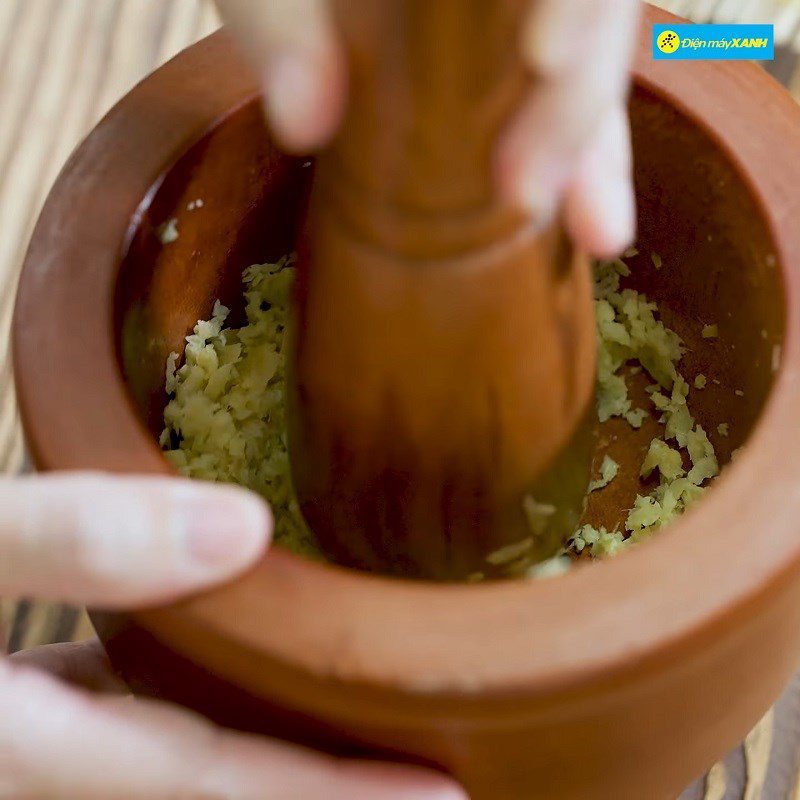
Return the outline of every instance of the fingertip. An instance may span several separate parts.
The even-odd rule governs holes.
[[[186,551],[191,568],[198,569],[212,580],[229,577],[253,565],[264,553],[270,540],[273,528],[272,514],[263,499],[251,492],[233,486],[196,483],[179,487],[177,495]]]
[[[630,178],[618,176],[595,186],[578,183],[567,192],[564,214],[565,226],[579,248],[597,258],[610,258],[618,255],[634,241],[636,226],[635,201]]]
[[[616,256],[634,240],[636,225],[636,207],[632,175],[632,160],[629,127],[626,109],[620,104],[609,109],[597,130],[595,137],[582,157],[579,168],[567,191],[565,199],[565,225],[579,247],[595,257],[604,258]]]
[[[525,165],[514,161],[513,155],[502,154],[497,160],[495,169],[497,194],[501,203],[530,217],[538,227],[545,227],[553,218],[556,212],[557,198],[557,190],[539,177],[536,170],[527,169]]]
[[[332,47],[323,52],[305,51],[300,48],[286,48],[275,53],[269,59],[264,82],[265,104],[270,125],[278,142],[287,152],[300,155],[318,150],[329,142],[341,121],[344,109],[346,89],[346,72],[342,57],[337,48]]]
[[[235,486],[178,478],[104,476],[90,473],[54,478],[40,488],[61,513],[54,527],[50,517],[41,519],[55,545],[30,589],[36,588],[43,596],[107,609],[141,607],[173,601],[180,596],[226,582],[250,567],[265,553],[273,527],[271,514],[265,502],[257,495]]]
[[[559,153],[549,149],[530,146],[537,138],[537,132],[531,122],[526,108],[501,136],[495,149],[492,168],[496,192],[500,202],[529,216],[539,228],[549,224],[556,215],[562,192],[569,175],[569,168],[563,161]]]
[[[375,797],[381,800],[437,800],[470,800],[465,791],[448,776],[429,769],[378,762],[371,763],[362,761],[339,761],[340,770],[348,774],[356,786],[362,787],[366,796]],[[373,791],[366,791],[373,786]]]

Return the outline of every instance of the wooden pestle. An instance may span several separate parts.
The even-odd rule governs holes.
[[[588,260],[577,254],[559,224],[540,231],[526,216],[497,202],[492,179],[492,155],[497,135],[516,110],[531,80],[519,56],[520,28],[529,0],[344,0],[334,3],[337,23],[349,53],[350,99],[344,122],[334,142],[318,161],[305,236],[300,243],[296,295],[297,323],[289,372],[289,425],[293,478],[302,511],[324,549],[337,561],[361,568],[416,577],[454,579],[485,570],[488,553],[533,536],[530,552],[540,559],[553,555],[579,518],[589,476],[596,354],[595,328]]]

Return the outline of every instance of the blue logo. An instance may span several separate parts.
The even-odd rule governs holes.
[[[657,60],[774,60],[774,30],[772,24],[654,24],[652,34],[652,56]]]

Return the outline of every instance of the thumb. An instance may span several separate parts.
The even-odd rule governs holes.
[[[121,477],[89,473],[67,473],[0,480],[0,596],[26,596],[105,608],[128,607],[166,602],[181,595],[228,579],[254,563],[265,548],[272,525],[268,508],[259,498],[239,488],[178,479]]]

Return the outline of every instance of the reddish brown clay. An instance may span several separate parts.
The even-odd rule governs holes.
[[[339,134],[318,160],[308,228],[298,265],[298,318],[290,409],[293,476],[301,508],[321,543],[340,563],[412,577],[462,578],[483,568],[489,552],[531,536],[522,501],[526,493],[557,509],[534,542],[538,558],[552,557],[578,522],[589,474],[596,352],[589,267],[557,224],[541,233],[527,216],[498,202],[492,178],[492,153],[499,132],[519,108],[530,82],[517,47],[509,47],[521,29],[529,1],[487,3],[483,0],[439,0],[434,9],[424,0],[337,4],[350,62],[350,103]]]
[[[800,456],[800,231],[794,223],[800,202],[800,109],[756,66],[734,63],[651,61],[648,29],[640,42],[632,103],[641,251],[635,282],[659,302],[666,318],[692,346],[684,371],[700,370],[721,382],[695,394],[697,415],[709,430],[727,420],[732,436],[714,441],[724,459],[732,447],[745,446],[704,500],[666,532],[616,558],[549,581],[451,585],[387,579],[305,561],[277,548],[240,581],[170,607],[93,618],[116,666],[138,690],[182,702],[226,724],[262,731],[341,753],[370,753],[435,765],[463,780],[474,800],[670,798],[746,732],[777,694],[800,656],[800,541],[798,530]],[[44,469],[90,468],[170,474],[153,438],[160,428],[164,358],[218,296],[231,302],[238,294],[239,270],[251,260],[276,257],[290,248],[309,169],[278,154],[264,137],[252,80],[221,33],[188,50],[131,92],[92,133],[63,171],[39,220],[23,272],[16,314],[14,345],[20,404],[33,458]],[[152,226],[178,214],[180,238],[167,248],[156,245]],[[597,520],[617,515],[638,486],[621,480],[614,505],[594,509]],[[620,435],[618,457],[633,470],[645,442]],[[702,323],[718,323],[721,337],[711,344],[697,334]],[[651,248],[661,255],[666,268],[655,272],[646,256]],[[203,212],[184,213],[188,200],[204,198]],[[780,369],[773,375],[770,355],[780,345]],[[673,19],[648,9],[646,23]],[[623,429],[605,428],[602,441]]]

